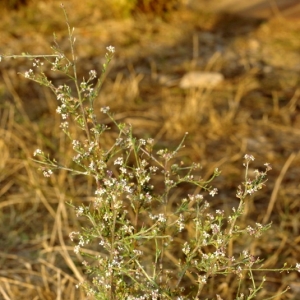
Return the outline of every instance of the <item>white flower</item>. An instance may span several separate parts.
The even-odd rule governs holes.
[[[107,51],[111,53],[114,53],[115,51],[115,47],[111,46],[107,46],[109,47],[106,47]]]
[[[164,214],[159,214],[158,217],[158,222],[162,222],[162,223],[166,222],[166,218],[165,218]]]
[[[74,149],[80,146],[80,142],[76,140],[74,140],[72,141],[73,149]]]
[[[74,252],[77,254],[78,254],[80,250],[80,246],[78,245],[77,244],[74,248]]]
[[[89,73],[91,79],[92,79],[96,78],[97,74],[95,70],[91,70]]]
[[[210,194],[213,198],[214,196],[214,195],[218,194],[218,190],[219,189],[215,188],[214,189],[210,191],[209,196]]]
[[[106,113],[111,109],[107,106],[100,109],[100,111],[104,113]]]
[[[183,246],[182,250],[185,255],[188,255],[190,251],[190,247],[186,241],[184,244],[184,248]]]
[[[245,154],[244,158],[246,161],[250,161],[250,160],[254,161],[254,159],[255,159],[253,155],[251,155]]]
[[[62,122],[60,126],[60,128],[65,129],[67,129],[69,125],[70,124],[66,121],[64,122]]]
[[[83,207],[79,207],[77,210],[76,215],[77,217],[81,216],[84,212],[84,208]]]
[[[48,169],[50,170],[47,170],[43,171],[44,178],[45,177],[49,177],[53,174],[52,170]]]
[[[33,71],[31,68],[29,71],[25,72],[24,76],[26,77],[24,78],[29,78],[33,76]]]
[[[72,242],[74,240],[74,236],[78,235],[79,233],[80,232],[76,232],[74,231],[70,233],[69,236],[69,237],[71,240]]]
[[[43,153],[42,150],[38,149],[37,148],[34,152],[33,156],[40,155]]]
[[[122,165],[123,163],[123,158],[122,157],[118,157],[114,162],[114,165]]]

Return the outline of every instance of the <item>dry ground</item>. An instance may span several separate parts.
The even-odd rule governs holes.
[[[279,268],[286,262],[293,265],[300,260],[299,222],[300,218],[300,99],[299,79],[300,65],[300,21],[281,18],[267,21],[250,20],[183,9],[162,15],[136,13],[134,18],[125,18],[116,7],[107,9],[91,0],[82,5],[69,0],[66,6],[77,37],[77,50],[81,76],[86,75],[90,69],[100,70],[106,45],[116,46],[116,54],[99,99],[99,106],[109,105],[119,121],[132,123],[136,135],[143,137],[153,136],[160,147],[176,145],[186,131],[190,133],[182,157],[203,164],[202,176],[206,179],[217,166],[223,172],[215,184],[220,191],[218,197],[211,200],[213,209],[222,207],[228,211],[236,204],[235,189],[243,179],[243,156],[246,152],[256,157],[253,169],[268,161],[273,166],[266,187],[248,201],[247,214],[243,221],[244,225],[273,221],[272,228],[258,241],[247,240],[243,241],[253,254],[265,259],[265,267]],[[67,163],[72,157],[67,143],[59,129],[60,120],[55,111],[57,103],[53,95],[16,74],[30,68],[30,62],[22,60],[3,60],[0,65],[0,198],[0,299],[85,299],[74,286],[82,277],[80,257],[75,255],[68,234],[80,225],[66,201],[88,201],[93,193],[93,183],[69,176],[61,170],[52,180],[43,179],[31,160],[33,151],[39,147]],[[14,11],[7,10],[0,20],[0,53],[11,54],[26,52],[33,54],[49,54],[54,31],[62,47],[68,49],[66,25],[58,1],[48,2],[40,1]],[[214,89],[183,90],[178,87],[177,80],[189,70],[208,70],[220,72],[225,75],[225,81]],[[268,273],[266,287],[256,299],[266,299],[275,291],[282,291],[288,284],[291,288],[281,299],[300,299],[299,273],[281,274]],[[230,278],[207,297],[215,297],[216,292],[228,300],[232,299],[235,285],[234,280]],[[52,77],[56,83],[63,82],[63,78]],[[188,187],[183,187],[182,194],[190,192]]]

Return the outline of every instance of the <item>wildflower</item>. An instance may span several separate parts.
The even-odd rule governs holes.
[[[118,157],[114,162],[114,165],[122,165],[123,163],[123,158],[122,157]]]
[[[248,258],[250,255],[248,250],[244,250],[243,249],[242,254],[244,258]]]
[[[296,269],[299,273],[300,271],[300,263],[296,263]]]
[[[80,145],[79,141],[75,140],[72,141],[73,149],[75,149],[80,146]]]
[[[216,224],[211,224],[211,229],[213,234],[218,234],[220,231],[220,226]]]
[[[84,211],[84,208],[83,207],[79,207],[77,210],[76,215],[76,217],[78,217],[82,215]]]
[[[149,169],[151,172],[155,173],[158,169],[158,167],[154,166],[150,166]]]
[[[203,209],[206,209],[210,207],[210,204],[206,201],[205,200],[203,207]]]
[[[142,139],[139,139],[139,144],[142,145],[146,145],[146,140]]]
[[[203,237],[207,239],[208,238],[210,237],[210,233],[209,235],[208,233],[204,231],[203,233]]]
[[[105,213],[103,217],[104,220],[107,221],[110,219],[111,219],[111,215],[109,213]]]
[[[42,153],[42,150],[38,149],[37,148],[34,152],[33,156],[40,155],[42,155],[43,151]]]
[[[266,167],[266,171],[272,170],[272,168],[270,164],[271,163],[266,163],[264,164]]]
[[[73,161],[79,163],[82,158],[83,157],[79,154],[77,154],[77,155],[73,157]]]
[[[79,234],[79,232],[76,232],[74,231],[70,233],[69,236],[69,237],[71,240],[72,242],[74,240],[74,236]]]
[[[42,61],[41,63],[39,59],[35,59],[33,63],[34,68],[35,67],[39,67],[44,65],[44,64]]]
[[[106,190],[102,188],[100,188],[96,190],[95,193],[95,194],[100,196],[106,193]]]
[[[209,196],[210,194],[213,198],[214,196],[214,195],[218,194],[218,190],[219,189],[215,188],[214,189],[210,191]]]
[[[250,161],[252,160],[253,162],[254,160],[255,159],[253,155],[251,155],[245,154],[244,159],[249,162]]]
[[[70,124],[66,121],[61,123],[60,128],[62,128],[64,130],[68,129],[69,125]]]
[[[29,71],[25,72],[24,76],[26,77],[24,78],[29,78],[33,77],[34,73],[33,75],[33,71],[31,68]]]
[[[249,235],[254,235],[256,231],[255,232],[255,228],[254,230],[249,224],[248,227],[246,229]]]
[[[220,172],[218,168],[215,168],[214,173],[214,175],[218,176],[218,174],[219,176],[221,172]]]
[[[195,194],[195,199],[198,200],[203,200],[203,195],[199,194],[197,194],[196,196]]]
[[[78,254],[80,250],[80,246],[78,245],[77,244],[74,248],[74,252],[77,254]]]
[[[88,262],[87,261],[83,261],[82,264],[82,265],[87,266],[88,266]]]
[[[121,166],[120,170],[122,174],[126,174],[127,172],[126,168],[122,167]]]
[[[85,245],[85,241],[84,240],[82,236],[80,236],[79,240],[79,244],[80,246],[84,246]],[[86,242],[87,243],[88,243],[88,239]]]
[[[203,276],[199,276],[199,279],[198,279],[200,283],[205,284],[207,283],[207,276],[205,275]]]
[[[60,101],[58,100],[63,101],[64,97],[64,94],[60,94],[62,93],[58,94],[57,95],[57,100]]]
[[[68,114],[62,114],[61,117],[62,115],[62,119],[64,119],[64,120],[68,118]]]
[[[95,70],[91,70],[89,73],[90,79],[92,79],[96,78],[97,74]]]
[[[77,289],[81,287],[80,286],[84,283],[82,282],[78,283],[80,284],[75,285],[75,286]]]
[[[102,107],[100,110],[101,112],[106,113],[111,109],[107,106],[106,107]]]
[[[43,173],[44,177],[49,177],[53,174],[52,170],[48,169],[50,170],[44,170]]]
[[[109,47],[106,47],[107,51],[111,53],[114,53],[115,51],[115,47],[111,46],[107,46]]]
[[[83,91],[86,90],[87,86],[87,83],[84,81],[80,83],[80,86]]]
[[[180,232],[185,228],[184,219],[182,214],[180,214],[179,218],[176,222],[178,227],[179,232]]]
[[[158,222],[162,222],[162,223],[166,222],[166,216],[165,218],[164,214],[159,214],[158,217]]]
[[[91,170],[95,170],[95,163],[92,161],[89,165],[89,169]]]
[[[184,248],[183,246],[182,250],[185,255],[188,255],[190,251],[190,247],[186,241],[184,244]]]

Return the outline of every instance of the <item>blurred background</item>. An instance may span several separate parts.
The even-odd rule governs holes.
[[[209,178],[216,167],[223,171],[214,183],[220,194],[210,200],[212,210],[221,208],[228,212],[238,203],[235,193],[244,176],[243,157],[246,153],[254,155],[253,171],[268,161],[273,167],[265,188],[247,201],[247,213],[240,226],[272,222],[272,228],[256,242],[252,238],[236,241],[237,249],[249,248],[252,254],[265,260],[264,268],[277,268],[299,262],[300,244],[299,228],[300,212],[300,97],[299,83],[300,61],[300,14],[299,1],[287,0],[256,0],[250,1],[218,0],[91,0],[81,1],[69,0],[64,3],[71,26],[75,28],[79,78],[87,78],[89,70],[96,69],[100,73],[107,45],[117,48],[97,103],[97,111],[101,118],[100,107],[109,105],[118,121],[132,124],[134,133],[139,137],[153,137],[158,147],[177,147],[185,132],[189,132],[186,146],[178,158],[188,162],[201,162],[203,179]],[[85,299],[75,285],[83,278],[80,255],[75,255],[68,234],[82,225],[66,202],[80,203],[90,201],[94,192],[93,181],[70,176],[64,171],[58,171],[52,179],[43,179],[32,159],[33,151],[38,148],[65,164],[71,163],[73,155],[72,150],[60,129],[60,116],[56,114],[57,101],[50,91],[20,76],[31,67],[33,62],[22,59],[2,59],[0,69],[0,299]],[[69,54],[68,34],[63,12],[60,7],[61,1],[13,0],[0,3],[0,54],[51,54],[54,33],[61,48]],[[276,299],[300,299],[299,273],[280,274],[268,272],[265,286],[256,299],[265,299],[289,286],[291,290]],[[218,293],[227,300],[234,299],[237,283],[229,277],[206,297],[213,297]],[[66,82],[62,75],[46,72],[56,85]],[[183,186],[179,192],[178,197],[193,193],[192,187]]]

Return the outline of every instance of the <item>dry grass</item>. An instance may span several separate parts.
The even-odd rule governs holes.
[[[116,47],[117,53],[99,99],[99,107],[108,104],[118,120],[131,123],[137,136],[153,136],[160,146],[176,145],[186,131],[190,133],[183,156],[203,164],[203,177],[207,178],[217,166],[222,170],[222,176],[215,182],[220,191],[217,199],[212,199],[212,207],[228,210],[237,203],[235,189],[242,179],[242,158],[245,153],[251,153],[257,158],[254,164],[271,163],[273,168],[266,188],[248,202],[245,224],[273,221],[272,229],[258,241],[236,241],[237,247],[250,246],[252,253],[265,259],[265,267],[277,268],[287,262],[292,265],[299,261],[300,245],[299,233],[300,165],[299,144],[300,138],[299,41],[300,23],[279,19],[259,24],[207,14],[182,10],[169,14],[165,20],[139,14],[133,19],[112,19],[91,1],[68,1],[71,23],[76,27],[80,72],[83,76],[90,69],[100,69],[105,46],[112,44]],[[0,100],[0,223],[1,248],[0,273],[0,299],[85,299],[75,285],[83,276],[79,257],[75,256],[68,234],[80,225],[66,201],[88,201],[93,192],[92,182],[86,182],[61,171],[51,181],[43,179],[31,160],[34,149],[41,148],[68,164],[72,156],[63,135],[59,131],[59,119],[55,113],[56,101],[48,92],[21,78],[16,74],[29,68],[28,62],[10,60],[1,63]],[[1,40],[0,53],[49,53],[53,30],[64,47],[67,47],[64,20],[57,1],[49,2],[36,2],[6,16],[0,22]],[[217,70],[226,76],[224,83],[214,89],[182,91],[176,82],[187,70]],[[268,274],[266,287],[256,299],[264,299],[289,285],[291,289],[279,299],[298,299],[300,295],[299,274]],[[236,281],[228,277],[209,297],[218,293],[228,300],[232,299]],[[180,193],[187,194],[189,187],[183,187]],[[170,261],[177,261],[173,254],[168,253]],[[64,78],[52,78],[58,83]],[[162,78],[172,83],[168,86]],[[176,202],[176,194],[171,201]],[[113,17],[117,12],[111,11]]]

